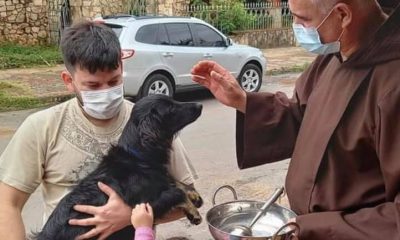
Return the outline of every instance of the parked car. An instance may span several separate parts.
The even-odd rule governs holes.
[[[192,81],[190,72],[192,67],[201,60],[214,60],[229,70],[238,80],[243,89],[249,92],[256,92],[261,88],[262,78],[266,65],[266,60],[260,50],[249,46],[236,44],[211,25],[199,19],[190,17],[136,17],[128,15],[120,15],[118,16],[109,16],[95,19],[112,28],[119,38],[122,49],[123,72],[125,95],[141,97],[151,94],[163,94],[172,96],[177,92],[192,90],[201,86]]]

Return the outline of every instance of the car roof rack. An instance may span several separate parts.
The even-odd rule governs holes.
[[[161,15],[146,15],[144,16],[138,16],[134,18],[137,20],[154,19],[165,19],[172,18],[176,18],[180,19],[178,18],[187,19],[192,17],[188,16],[177,16]]]
[[[110,15],[102,16],[101,19],[105,20],[110,19],[129,18],[130,18],[133,20],[137,20],[156,19],[165,19],[172,18],[189,19],[192,17],[188,16],[178,16],[160,15],[152,15],[150,14],[142,16],[138,16],[126,14],[113,14],[115,15]]]
[[[107,19],[118,18],[134,18],[137,16],[126,14],[116,14],[114,15],[110,15],[102,16],[103,19]]]

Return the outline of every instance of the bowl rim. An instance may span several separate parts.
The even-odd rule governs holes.
[[[262,205],[266,202],[265,201],[251,200],[233,200],[235,201],[230,201],[215,205],[207,211],[206,216],[206,221],[209,227],[210,229],[210,227],[216,230],[226,234],[232,235],[233,234],[224,231],[211,224],[209,220],[209,215],[211,214],[212,210],[217,209],[215,208],[234,203],[258,203]],[[296,217],[297,215],[294,211],[289,208],[282,206],[277,203],[273,203],[274,206],[284,209],[293,214],[293,217]],[[232,236],[241,237],[254,237],[252,236],[242,236],[234,235]],[[264,236],[266,237],[261,237],[264,238],[268,238],[273,236]],[[285,233],[287,232],[282,232]]]

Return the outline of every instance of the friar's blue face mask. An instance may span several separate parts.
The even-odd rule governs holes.
[[[334,8],[333,8],[317,27],[305,27],[302,25],[293,23],[293,28],[295,36],[300,45],[307,50],[313,53],[321,55],[325,55],[340,52],[340,40],[343,34],[343,30],[337,41],[329,43],[321,43],[320,36],[318,30],[326,20],[332,13]]]

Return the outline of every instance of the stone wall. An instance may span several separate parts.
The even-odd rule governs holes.
[[[0,42],[8,41],[23,44],[44,44],[48,43],[48,33],[47,35],[48,28],[47,9],[46,0],[0,0]]]
[[[60,25],[60,9],[61,5],[59,0],[0,0],[0,42],[13,42],[26,45],[42,45],[46,44],[57,43],[59,36],[58,29]],[[97,16],[113,14],[127,12],[127,0],[70,0],[72,20],[76,20],[93,18]],[[52,1],[51,7],[49,7],[49,1]]]
[[[9,41],[28,45],[40,44],[57,43],[59,35],[58,31],[59,23],[59,9],[53,9],[50,15],[48,11],[54,6],[59,6],[59,0],[0,0],[0,42]],[[231,38],[236,42],[253,46],[260,48],[265,48],[289,46],[296,45],[295,40],[291,29],[274,29],[270,30],[260,30],[236,32]],[[101,16],[128,12],[130,0],[70,0],[71,12],[73,21],[88,18],[93,18],[97,16]],[[186,14],[182,10],[188,5],[190,0],[157,0],[148,0],[148,8],[146,12],[161,15],[178,16]],[[53,1],[51,7],[49,7],[49,1]]]
[[[71,9],[72,15],[72,19],[91,18],[98,16],[102,16],[115,14],[122,13],[128,13],[130,5],[129,0],[70,0]],[[181,16],[181,9],[185,9],[183,8],[190,3],[190,0],[146,0],[147,5],[146,12],[149,14],[153,14],[173,16]]]
[[[242,31],[236,32],[229,37],[235,42],[252,46],[259,48],[272,48],[277,47],[296,46],[296,41],[293,32],[291,28],[283,28],[279,29],[259,30],[246,31]]]
[[[75,21],[82,19],[88,19],[93,18],[98,16],[102,16],[109,15],[126,12],[127,8],[127,0],[70,0],[71,11],[72,15],[72,19]]]
[[[190,0],[158,0],[157,6],[157,11],[159,15],[176,16],[181,16],[186,12],[182,11],[186,8],[186,6],[190,4]]]

